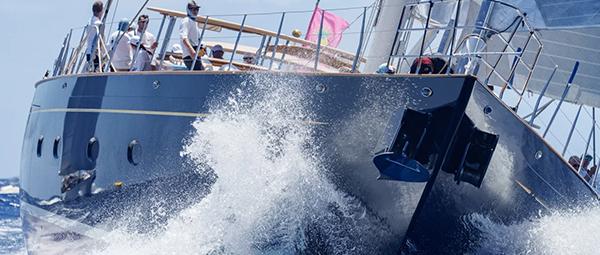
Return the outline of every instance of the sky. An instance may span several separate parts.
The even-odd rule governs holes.
[[[3,58],[0,62],[0,85],[3,90],[0,94],[0,133],[3,138],[0,144],[0,178],[18,176],[19,170],[21,147],[29,109],[34,93],[34,83],[41,79],[46,70],[51,70],[55,59],[58,55],[64,38],[70,28],[83,26],[88,23],[91,16],[91,0],[30,0],[26,1],[2,0],[0,4],[0,30],[3,34],[0,38],[0,54]],[[196,0],[202,7],[200,14],[216,15],[229,14],[275,12],[287,10],[310,10],[314,8],[315,1],[305,0],[228,0],[210,1]],[[122,18],[132,18],[144,2],[140,0],[119,0],[119,7],[116,13],[115,23]],[[369,5],[374,0],[321,0],[321,8],[337,8]],[[183,11],[187,2],[186,0],[150,0],[148,5]],[[251,16],[247,22],[254,26],[268,25],[270,30],[279,20],[278,15],[271,18],[263,24],[259,18],[253,20]],[[288,15],[288,22],[298,24],[308,24],[308,14]],[[149,28],[156,36],[160,20],[152,20]],[[352,13],[341,13],[349,20],[356,16]],[[152,19],[161,17],[144,10]],[[226,18],[239,22],[240,16]],[[109,13],[107,21],[112,19],[113,14]],[[80,37],[80,31],[72,37]]]

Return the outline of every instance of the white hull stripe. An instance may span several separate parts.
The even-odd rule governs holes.
[[[117,109],[106,109],[84,108],[52,108],[48,109],[32,110],[32,113],[62,112],[88,113],[109,113],[124,114],[147,115],[168,116],[187,117],[203,118],[209,116],[209,114],[203,113],[180,112],[158,111],[137,110]]]
[[[166,116],[182,117],[203,118],[210,116],[210,114],[204,113],[180,112],[158,111],[137,110],[119,109],[108,109],[86,108],[50,108],[48,109],[32,109],[31,113],[44,113],[61,112],[84,113],[103,113],[124,114],[143,115]],[[308,120],[302,122],[312,125],[326,125],[329,123]]]

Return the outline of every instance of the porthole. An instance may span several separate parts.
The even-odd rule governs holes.
[[[538,160],[542,158],[543,154],[541,150],[538,150],[535,154],[535,159]]]
[[[141,162],[142,158],[142,147],[138,140],[133,140],[128,144],[127,157],[128,161],[133,165],[136,166]]]
[[[484,114],[488,115],[488,114],[492,113],[493,109],[489,106],[485,106],[483,110]]]
[[[432,89],[428,87],[425,87],[421,89],[421,95],[426,98],[431,97],[433,95],[433,91]]]
[[[58,159],[59,157],[60,143],[61,139],[60,136],[58,136],[54,139],[53,148],[53,154],[54,158]]]
[[[327,86],[323,84],[318,83],[320,84],[317,84],[315,88],[318,93],[323,93],[327,91]]]
[[[41,157],[42,155],[42,149],[44,137],[42,136],[40,136],[37,141],[37,145],[36,150],[37,157]]]
[[[89,161],[93,163],[95,163],[96,159],[98,158],[99,150],[99,143],[97,139],[98,138],[92,137],[89,141],[87,146],[86,155]]]

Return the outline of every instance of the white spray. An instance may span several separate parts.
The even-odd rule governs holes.
[[[302,81],[258,74],[242,84],[226,100],[213,102],[209,118],[197,120],[194,125],[196,131],[182,151],[182,155],[193,160],[202,174],[214,174],[216,180],[209,195],[169,221],[165,230],[157,233],[141,235],[131,234],[124,231],[114,231],[108,239],[110,245],[99,253],[108,254],[263,254],[299,253],[317,251],[322,253],[363,254],[370,252],[383,252],[391,242],[397,242],[387,228],[354,198],[338,190],[324,175],[326,169],[318,153],[319,145],[313,138],[312,106],[305,99]]]
[[[479,249],[477,253],[489,254],[597,254],[600,250],[600,241],[598,237],[600,230],[600,207],[596,206],[582,209],[562,211],[509,225],[499,223],[479,214],[469,215],[465,221],[468,227],[473,227],[482,233],[482,240],[478,242]]]

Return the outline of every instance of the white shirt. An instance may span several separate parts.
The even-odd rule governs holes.
[[[151,46],[156,42],[156,40],[153,34],[147,31],[145,31],[143,36],[141,36],[139,35],[142,33],[136,30],[135,30],[128,32],[128,34],[130,37],[137,36],[135,35],[140,36],[140,39],[140,40],[146,49],[151,50]]]
[[[193,47],[197,47],[199,45],[198,30],[198,24],[197,22],[192,20],[188,17],[185,17],[182,21],[180,27],[180,35],[182,46],[183,53],[183,57],[190,56],[192,55],[188,48],[187,48],[183,42],[184,39],[189,39]]]
[[[135,63],[133,63],[133,66],[132,71],[151,71],[151,55],[145,50],[140,48],[140,49],[137,54],[135,61]]]
[[[126,32],[121,38],[121,39],[115,47],[111,62],[116,69],[129,69],[132,59],[133,54],[129,42],[130,37]],[[109,51],[113,49],[113,45],[115,45],[116,41],[123,33],[122,31],[116,31],[109,37],[108,46],[107,46]]]
[[[94,42],[97,44],[97,40],[95,42],[95,40],[99,33],[100,26],[102,25],[102,21],[97,17],[93,16],[90,21],[89,25],[87,27],[87,35],[88,33],[87,41],[87,45],[86,54],[91,55],[92,51],[92,50],[95,46],[94,47]],[[96,47],[96,50],[98,50],[97,45]]]
[[[579,175],[583,177],[587,176],[587,169],[582,166],[581,166],[579,171]]]

